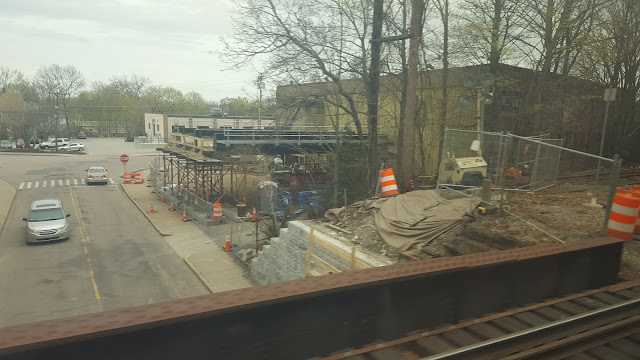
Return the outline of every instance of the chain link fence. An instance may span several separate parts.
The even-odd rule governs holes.
[[[486,132],[452,129],[446,129],[443,138],[443,148],[436,188],[464,192],[467,196],[480,197],[479,189],[487,179],[491,180],[491,191],[483,193],[483,201],[491,205],[502,205],[509,193],[516,197],[519,192],[524,195],[539,192],[545,197],[546,203],[556,207],[568,202],[588,202],[596,208],[600,203],[606,211],[602,211],[604,230],[607,226],[611,205],[621,177],[621,168],[622,160],[616,156],[612,159],[562,147],[563,139],[553,139],[546,135],[526,137],[505,133]],[[537,200],[531,200],[528,204],[535,207]]]
[[[214,204],[201,198],[187,188],[181,187],[175,184],[164,184],[162,157],[158,156],[150,162],[150,171],[149,182],[157,196],[160,198],[164,197],[165,201],[173,204],[177,211],[184,209],[188,218],[202,228],[217,246],[224,247],[226,240],[226,236],[221,236],[219,225],[226,225],[234,253],[242,260],[247,263],[257,254],[258,242],[265,239],[267,235],[258,228],[255,223],[250,221],[252,215],[238,216],[238,209],[222,208],[222,219],[214,219]]]
[[[557,181],[561,156],[562,139],[552,139],[545,135],[536,137],[521,137],[510,134],[447,129],[444,135],[443,151],[438,180],[438,187],[473,187],[480,186],[483,178],[488,178],[492,180],[494,185],[506,188],[512,191],[521,191],[534,192],[554,185]]]

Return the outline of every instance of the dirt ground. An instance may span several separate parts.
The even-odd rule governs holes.
[[[420,250],[409,251],[402,254],[385,243],[379,235],[372,215],[355,209],[348,209],[344,220],[333,224],[347,231],[328,231],[350,245],[360,246],[369,252],[393,261],[405,261],[407,255],[414,259],[421,259],[493,251],[545,243],[571,242],[583,239],[602,236],[605,214],[603,205],[607,203],[607,185],[596,188],[591,184],[586,184],[579,179],[569,179],[549,188],[533,193],[508,193],[504,204],[509,206],[506,211],[500,211],[492,215],[470,214],[461,225],[427,244]],[[624,278],[640,278],[640,240],[634,240],[626,243],[623,252],[620,276]],[[640,184],[640,175],[620,179],[619,188],[629,189]],[[591,205],[592,198],[596,198],[596,203],[601,205],[595,207]],[[462,195],[452,194],[453,197]]]

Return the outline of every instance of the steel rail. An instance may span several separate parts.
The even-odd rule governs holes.
[[[537,326],[493,339],[483,341],[478,343],[453,350],[430,356],[421,358],[420,360],[435,360],[450,359],[456,356],[465,355],[470,353],[487,347],[501,344],[510,341],[522,338],[526,336],[557,328],[561,326],[571,324],[581,320],[589,318],[619,309],[634,305],[640,304],[640,298],[637,298],[594,310],[565,319],[554,321],[544,325]]]

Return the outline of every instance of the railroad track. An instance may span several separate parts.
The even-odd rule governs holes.
[[[414,333],[396,340],[371,344],[359,349],[347,349],[318,359],[386,360],[497,359],[614,359],[619,360],[640,358],[640,281],[632,281],[528,306],[436,329]]]
[[[585,174],[574,174],[570,175],[558,176],[558,180],[569,180],[574,179],[578,182],[591,182],[595,180],[595,172]],[[636,169],[630,169],[626,170],[622,170],[618,178],[623,178],[636,177],[640,176],[640,170]],[[610,178],[611,174],[609,171],[602,171],[599,176],[600,180],[602,180]]]

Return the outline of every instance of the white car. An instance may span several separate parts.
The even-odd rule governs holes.
[[[58,147],[59,150],[66,151],[86,151],[86,149],[85,145],[77,143],[72,143]]]
[[[67,145],[70,143],[70,139],[66,138],[58,138],[57,140],[55,139],[50,139],[47,141],[40,144],[40,149],[45,149],[56,148],[56,144],[57,142],[57,147],[59,150],[62,146]]]

